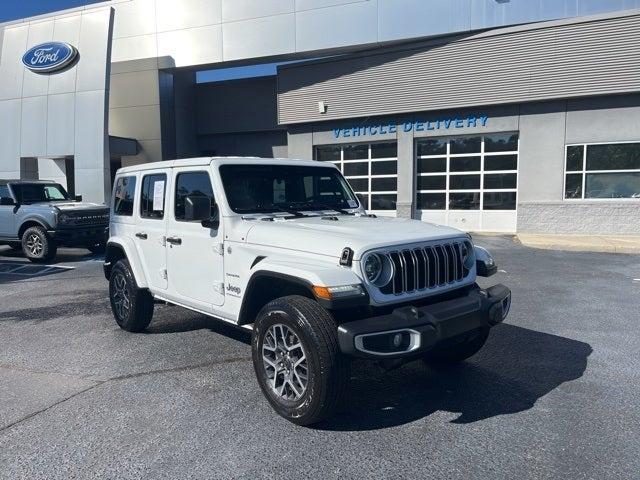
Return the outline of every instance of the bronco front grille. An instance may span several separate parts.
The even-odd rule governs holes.
[[[390,261],[393,268],[393,273],[390,282],[379,290],[384,294],[393,294],[397,295],[440,287],[463,281],[470,271],[464,266],[464,250],[471,254],[470,247],[463,242],[454,242],[394,250],[383,253]]]

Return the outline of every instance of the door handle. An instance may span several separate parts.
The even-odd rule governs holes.
[[[146,240],[148,237],[147,233],[139,232],[134,235],[138,238]]]
[[[166,240],[169,243],[173,245],[181,245],[182,243],[182,239],[178,237],[167,237]]]

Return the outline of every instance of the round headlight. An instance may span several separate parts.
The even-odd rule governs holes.
[[[69,216],[66,214],[61,214],[58,218],[59,223],[65,224],[69,222]]]
[[[474,250],[472,244],[469,242],[462,242],[462,259],[464,267],[468,270],[472,268],[475,260],[474,255]]]
[[[380,276],[382,272],[383,266],[382,261],[379,255],[375,253],[372,253],[367,256],[364,261],[363,266],[364,273],[367,279],[371,283],[375,283]]]

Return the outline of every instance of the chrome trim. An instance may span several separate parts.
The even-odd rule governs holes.
[[[390,330],[385,331],[358,335],[354,337],[354,342],[356,350],[369,354],[379,356],[389,356],[396,355],[399,353],[406,353],[414,351],[420,348],[421,345],[420,340],[420,333],[415,330],[407,328],[402,329]],[[404,350],[399,350],[392,352],[387,352],[389,353],[372,351],[365,349],[363,345],[363,338],[368,337],[382,335],[386,335],[401,332],[408,332],[410,335],[410,342],[408,348]]]

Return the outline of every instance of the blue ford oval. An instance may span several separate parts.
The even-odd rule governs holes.
[[[25,66],[32,71],[40,73],[48,73],[63,69],[76,59],[77,51],[72,45],[62,42],[49,42],[43,44],[37,45],[28,50],[22,57],[22,61]]]

